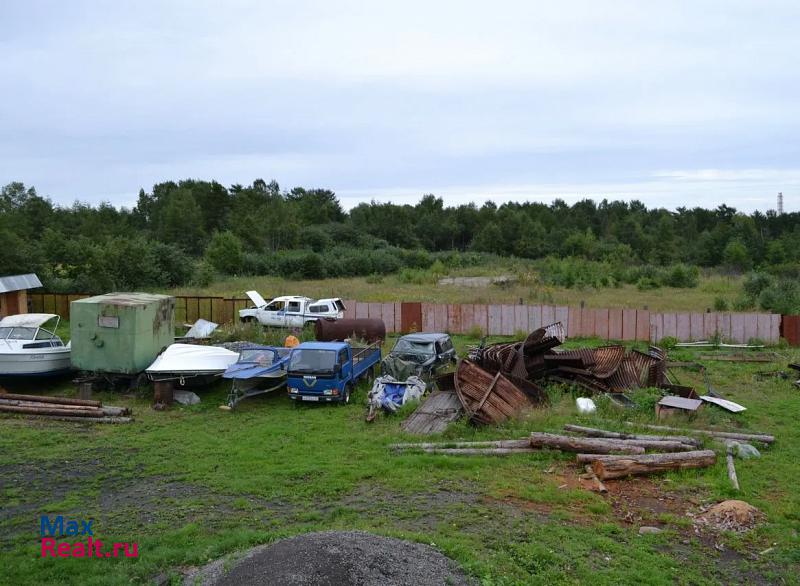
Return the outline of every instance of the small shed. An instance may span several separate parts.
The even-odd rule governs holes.
[[[6,276],[0,276],[0,318],[11,315],[26,313],[28,312],[28,303],[27,290],[42,287],[42,283],[35,273]]]

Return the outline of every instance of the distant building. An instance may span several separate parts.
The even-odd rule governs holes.
[[[10,315],[20,314],[28,312],[28,303],[27,290],[42,287],[42,284],[36,274],[30,274],[7,276],[0,276],[0,318]]]

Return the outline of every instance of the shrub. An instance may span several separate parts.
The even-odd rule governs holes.
[[[241,241],[236,235],[228,231],[214,233],[205,251],[205,259],[215,270],[221,274],[237,274],[241,272],[243,266],[244,258],[243,246]]]
[[[679,264],[671,267],[667,272],[664,283],[670,287],[683,288],[693,288],[698,286],[700,274],[699,269],[695,266],[690,266]]]
[[[784,314],[795,314],[800,313],[800,284],[793,280],[783,279],[776,284],[762,290],[758,298],[759,304],[762,309],[775,313]]]
[[[208,287],[214,282],[216,274],[213,267],[207,261],[196,261],[191,281],[194,286],[201,287]]]
[[[764,289],[772,286],[775,282],[775,279],[769,274],[761,272],[750,272],[745,278],[743,284],[744,293],[752,299],[756,299]]]
[[[729,305],[726,299],[722,297],[715,297],[713,304],[714,310],[720,312],[724,312],[729,310]]]
[[[477,325],[472,325],[466,333],[467,337],[475,339],[480,339],[484,336],[483,329]]]
[[[655,279],[648,277],[641,277],[636,284],[637,289],[641,291],[657,289],[661,286]]]

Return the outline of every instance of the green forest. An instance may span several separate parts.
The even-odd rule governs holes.
[[[696,286],[702,270],[745,275],[743,295],[731,309],[744,310],[756,307],[784,313],[800,312],[800,213],[755,212],[747,215],[723,204],[714,210],[700,208],[650,209],[640,202],[582,200],[570,206],[559,198],[549,204],[535,202],[448,206],[435,195],[424,195],[416,205],[364,202],[346,212],[332,190],[295,188],[288,191],[259,179],[247,186],[237,184],[227,187],[215,181],[186,180],[156,184],[149,193],[141,189],[134,209],[117,208],[110,204],[60,206],[18,181],[5,186],[0,193],[0,274],[36,272],[50,292],[93,292],[192,285],[204,286],[226,275],[277,275],[288,278],[320,278],[397,274],[409,279],[435,265],[446,270],[493,263],[499,258],[526,259],[547,283],[567,287],[612,287],[627,283],[644,288]]]

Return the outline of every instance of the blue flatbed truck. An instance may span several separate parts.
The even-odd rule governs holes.
[[[364,347],[352,346],[346,342],[304,342],[293,349],[288,365],[288,375],[287,386],[289,397],[295,401],[348,403],[351,394],[360,378],[373,378],[381,360],[381,349],[378,343]]]

